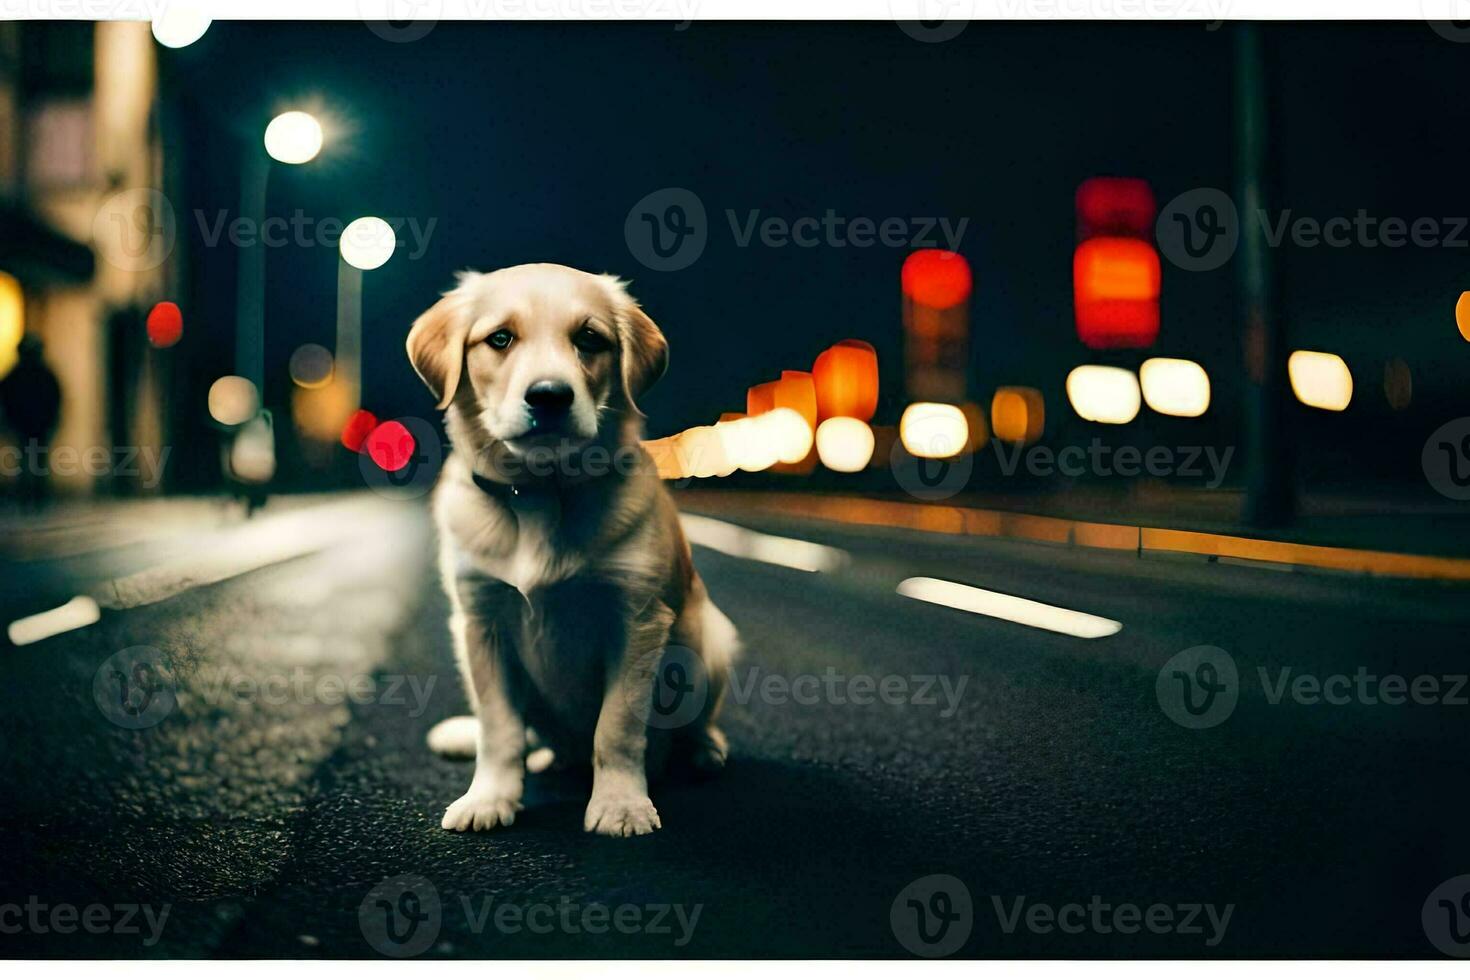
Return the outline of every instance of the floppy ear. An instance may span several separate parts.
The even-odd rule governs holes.
[[[452,401],[460,379],[469,324],[461,298],[451,292],[416,319],[408,336],[406,345],[409,358],[416,371],[437,399],[437,409],[445,409]]]
[[[636,400],[664,374],[668,365],[668,344],[663,334],[651,318],[630,297],[623,305],[619,324],[621,372],[624,391],[630,407],[641,416]]]

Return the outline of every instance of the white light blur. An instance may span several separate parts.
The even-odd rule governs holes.
[[[726,458],[739,469],[748,472],[758,472],[769,468],[779,461],[777,448],[762,429],[756,418],[744,418],[716,424],[715,429],[723,443]]]
[[[968,440],[968,423],[961,409],[953,405],[923,402],[908,405],[900,419],[899,432],[904,448],[913,456],[923,458],[942,459],[956,456],[964,450]]]
[[[1290,384],[1297,399],[1307,406],[1330,411],[1343,411],[1350,404],[1353,393],[1353,380],[1350,370],[1340,356],[1326,352],[1298,350],[1289,355],[1288,370]]]
[[[684,514],[679,516],[686,536],[693,543],[732,556],[809,572],[834,571],[846,563],[849,557],[844,551],[815,543],[766,534],[703,516]]]
[[[1080,638],[1091,639],[1114,635],[1123,628],[1120,622],[1035,601],[934,578],[916,577],[904,580],[897,587],[898,594],[926,602]]]
[[[1141,394],[1137,378],[1132,371],[1122,368],[1094,365],[1085,365],[1074,369],[1066,378],[1066,392],[1074,411],[1085,420],[1107,424],[1125,424],[1137,417],[1141,404]]]
[[[847,473],[859,472],[866,468],[872,457],[875,446],[875,436],[869,425],[859,419],[847,417],[834,417],[825,420],[818,427],[816,435],[817,452],[822,465],[831,471]]]
[[[392,256],[397,244],[393,229],[386,221],[377,217],[370,216],[355,219],[344,229],[340,242],[340,250],[343,258],[350,265],[361,270],[374,270],[385,264]]]
[[[101,615],[98,603],[91,596],[78,596],[61,606],[17,620],[9,624],[7,632],[11,643],[17,647],[33,643],[98,622]]]
[[[162,12],[151,21],[152,34],[157,42],[166,47],[176,49],[185,47],[199,40],[211,25],[212,21],[198,4],[185,0],[170,0]]]
[[[211,386],[208,393],[208,407],[211,417],[220,424],[229,426],[240,425],[254,417],[259,407],[258,393],[255,385],[246,378],[230,375],[217,379]]]
[[[267,416],[257,416],[239,432],[232,443],[230,455],[230,469],[235,478],[245,483],[262,484],[268,482],[275,473],[276,463],[273,428]]]
[[[1186,359],[1164,358],[1151,358],[1144,361],[1140,368],[1139,377],[1143,398],[1152,410],[1161,414],[1180,417],[1199,417],[1207,411],[1211,397],[1211,387],[1207,372],[1197,363]]]
[[[304,164],[317,156],[323,144],[323,135],[321,127],[317,120],[309,114],[301,111],[289,111],[276,116],[268,125],[263,138],[267,152],[276,161],[289,164]]]
[[[813,431],[800,413],[790,408],[781,407],[762,414],[755,420],[764,438],[772,444],[779,462],[793,465],[802,462],[811,451],[813,443]]]

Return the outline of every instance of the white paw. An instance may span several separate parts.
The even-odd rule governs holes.
[[[612,836],[624,837],[648,834],[662,826],[659,816],[650,799],[645,796],[606,794],[600,797],[595,794],[589,803],[584,820],[585,831]]]
[[[498,793],[477,791],[473,789],[449,806],[441,822],[442,829],[453,831],[482,831],[513,824],[516,812],[523,808],[519,798]]]

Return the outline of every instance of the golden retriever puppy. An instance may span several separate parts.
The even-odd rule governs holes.
[[[448,719],[429,732],[430,747],[443,756],[475,756],[472,784],[442,817],[445,830],[485,830],[512,823],[521,805],[528,755],[538,769],[553,755],[561,762],[591,761],[594,781],[583,824],[588,831],[621,836],[645,834],[662,826],[647,786],[673,748],[683,748],[699,768],[722,767],[728,746],[715,721],[738,640],[734,627],[712,602],[694,569],[673,502],[639,444],[642,416],[635,401],[666,369],[668,343],[618,279],[551,264],[531,264],[460,277],[458,286],[416,320],[406,342],[410,361],[439,401],[453,448],[433,497],[442,577],[451,605],[450,630],[475,718]],[[671,670],[676,691],[698,698],[693,715],[674,726],[654,712],[660,669]]]

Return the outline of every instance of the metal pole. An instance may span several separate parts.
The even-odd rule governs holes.
[[[336,343],[334,373],[348,387],[352,410],[361,406],[361,360],[363,271],[352,266],[339,254]]]
[[[242,167],[241,188],[241,215],[250,223],[247,227],[253,238],[250,244],[238,246],[237,316],[236,335],[236,373],[255,384],[263,404],[264,398],[264,331],[265,246],[261,238],[265,217],[271,162],[258,145],[252,145],[247,151]]]
[[[1244,358],[1246,373],[1247,488],[1242,517],[1247,524],[1263,528],[1290,523],[1295,511],[1290,435],[1286,428],[1286,341],[1281,321],[1280,285],[1262,217],[1274,200],[1272,180],[1277,179],[1271,167],[1273,146],[1269,136],[1267,54],[1258,24],[1239,23],[1234,32],[1234,115],[1236,150],[1236,198],[1241,222],[1238,284],[1244,328]]]

